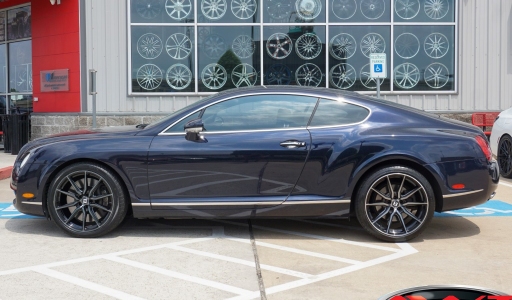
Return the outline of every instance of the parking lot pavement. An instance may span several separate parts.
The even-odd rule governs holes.
[[[365,233],[354,220],[219,220],[126,220],[118,230],[105,237],[94,239],[76,239],[67,237],[53,223],[41,218],[0,217],[0,299],[52,298],[57,299],[75,297],[102,299],[256,299],[264,297],[271,299],[374,299],[393,291],[413,286],[432,284],[452,284],[480,286],[512,294],[512,258],[509,253],[512,212],[512,181],[503,179],[494,201],[478,209],[461,210],[451,214],[437,215],[422,235],[410,243],[393,244],[377,241]],[[0,183],[0,195],[6,216],[5,208],[14,196],[3,179]]]

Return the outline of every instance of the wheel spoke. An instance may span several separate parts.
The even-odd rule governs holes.
[[[92,207],[97,208],[105,211],[111,213],[112,211],[113,210],[109,210],[109,209],[98,204],[95,204],[93,203],[89,205]]]
[[[95,192],[99,185],[102,181],[104,179],[100,178],[90,191],[88,195],[89,198],[91,198],[94,192]]]
[[[406,177],[404,174],[400,187],[401,188],[399,188],[397,197],[400,199],[401,197],[401,193]]]
[[[84,206],[82,206],[82,215],[83,213],[82,222],[82,231],[85,231],[86,225],[86,221],[87,215],[86,210]]]
[[[408,193],[403,197],[402,196],[401,200],[406,200],[411,197],[411,196],[423,188],[421,186],[416,188],[415,189]]]
[[[82,191],[73,180],[70,180],[72,179],[68,176],[65,177],[68,179],[68,180],[79,194],[80,194],[84,193]]]
[[[94,221],[99,228],[101,226],[100,222],[97,217],[94,211],[91,207],[90,205],[88,208],[89,213]]]
[[[408,229],[407,228],[404,220],[401,214],[398,211],[397,215],[404,229],[405,233],[408,233]]]
[[[401,205],[406,207],[409,206],[425,205],[429,204],[425,202],[408,202],[403,204]]]
[[[387,225],[386,233],[389,234],[389,232],[392,222],[393,217],[396,213],[396,210],[394,210],[389,217]]]
[[[384,206],[389,207],[390,205],[386,203],[382,202],[378,202],[380,203],[367,203],[366,206]]]
[[[80,211],[80,209],[78,208],[76,209],[75,209],[71,215],[64,221],[65,224],[69,223],[71,219],[72,220]]]
[[[380,192],[376,190],[376,189],[372,187],[371,189],[381,197],[385,199],[386,200],[392,201],[390,200],[393,200],[389,197],[384,195]]]
[[[392,199],[395,198],[394,190],[393,190],[391,182],[389,176],[386,176],[387,179],[388,189]]]
[[[78,201],[79,200],[77,196],[71,193],[58,189],[56,191],[71,197],[76,200]]]
[[[112,194],[109,194],[105,195],[99,195],[94,197],[90,197],[90,200],[93,201],[97,201],[101,199],[113,196]]]
[[[413,214],[408,210],[403,208],[402,209],[404,212],[405,213],[409,216],[415,220],[420,223],[421,223],[423,222],[419,219]]]
[[[388,207],[378,215],[372,222],[374,224],[384,217],[391,209],[391,207]]]
[[[64,205],[57,207],[56,206],[56,210],[60,210],[66,208],[72,207],[79,203],[79,201],[75,201],[75,202]]]

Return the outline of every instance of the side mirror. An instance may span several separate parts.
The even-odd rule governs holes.
[[[198,142],[203,142],[205,141],[204,137],[200,136],[199,133],[205,130],[204,125],[202,119],[195,119],[190,121],[185,124],[184,129],[186,133],[186,137],[185,135],[186,140]]]

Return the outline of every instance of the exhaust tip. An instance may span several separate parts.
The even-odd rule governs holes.
[[[492,197],[493,199],[496,194],[496,192],[493,192],[490,196],[488,200],[492,199]]]

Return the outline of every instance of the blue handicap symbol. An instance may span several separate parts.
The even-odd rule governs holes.
[[[383,72],[383,65],[381,64],[375,64],[374,67],[374,72],[379,73]]]
[[[26,215],[17,211],[15,207],[10,203],[0,203],[0,219],[9,219],[14,218],[18,219],[21,218],[25,219],[30,218],[38,218],[40,217]]]
[[[494,217],[503,216],[512,216],[512,204],[497,200],[492,200],[480,205],[464,209],[457,210],[440,213],[435,213],[435,217],[481,217],[490,216]]]

